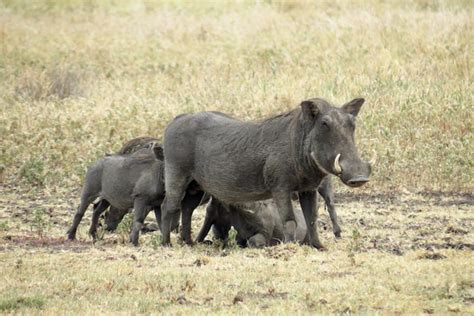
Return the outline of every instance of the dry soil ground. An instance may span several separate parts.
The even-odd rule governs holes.
[[[337,194],[337,207],[343,227],[343,238],[336,241],[332,236],[330,220],[324,209],[320,208],[322,233],[328,251],[320,252],[305,246],[286,244],[266,249],[238,249],[235,245],[223,250],[217,245],[181,246],[177,240],[173,249],[159,247],[159,232],[141,236],[142,246],[135,248],[127,244],[128,234],[122,225],[117,233],[106,233],[94,245],[87,235],[90,211],[80,227],[78,241],[66,242],[65,234],[77,203],[77,192],[19,191],[13,187],[2,187],[3,194],[0,201],[0,263],[4,281],[0,283],[0,310],[4,312],[45,313],[137,312],[142,313],[255,313],[270,314],[275,312],[320,313],[453,313],[474,314],[474,268],[472,264],[474,245],[474,202],[473,195],[415,194],[372,195],[368,196]],[[204,210],[200,207],[195,214],[193,228],[195,233],[203,219]]]

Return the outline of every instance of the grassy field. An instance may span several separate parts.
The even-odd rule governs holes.
[[[0,266],[6,282],[0,282],[0,312],[75,313],[264,313],[474,313],[474,269],[472,265],[474,244],[473,119],[474,92],[473,73],[474,4],[471,0],[353,1],[176,1],[0,0]],[[86,166],[106,153],[117,151],[126,140],[143,135],[161,137],[166,124],[179,113],[206,110],[219,110],[247,120],[259,120],[295,107],[304,99],[318,96],[340,104],[358,96],[367,99],[358,119],[356,140],[362,156],[368,158],[376,152],[378,159],[370,185],[354,191],[336,184],[336,201],[342,223],[343,239],[336,242],[331,235],[330,222],[324,211],[320,225],[327,228],[321,236],[329,250],[323,253],[291,243],[263,250],[221,249],[216,246],[176,247],[172,249],[158,248],[159,234],[146,234],[139,250],[128,246],[126,224],[115,234],[106,234],[94,245],[87,235],[88,217],[80,228],[78,242],[68,243],[63,239],[77,203]],[[203,209],[197,210],[192,229],[197,230],[203,218]]]

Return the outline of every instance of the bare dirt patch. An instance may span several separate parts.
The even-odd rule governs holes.
[[[336,195],[337,208],[343,231],[343,240],[349,241],[357,237],[357,252],[382,252],[402,255],[411,250],[435,250],[439,249],[474,250],[474,206],[472,202],[473,194],[451,194],[434,192],[416,194],[396,193],[357,195],[344,193]],[[3,187],[5,194],[0,200],[0,234],[2,238],[2,249],[9,249],[9,246],[29,248],[40,247],[46,248],[79,251],[92,245],[92,241],[87,235],[86,230],[90,222],[90,209],[86,214],[80,226],[82,232],[80,241],[71,242],[66,240],[65,234],[70,224],[78,198],[77,191],[61,192],[32,192],[20,190],[12,185]],[[297,245],[286,245],[282,248],[268,248],[262,251],[267,258],[288,260],[294,253]],[[321,203],[319,226],[322,228],[323,241],[333,241],[331,222]],[[116,233],[106,233],[99,243],[101,247],[112,247],[117,244],[126,243],[127,235],[120,236]],[[196,210],[193,222],[193,232],[199,229],[204,213],[204,208]],[[153,237],[158,233],[152,233]]]
[[[19,247],[28,249],[39,248],[56,251],[61,251],[82,252],[91,247],[91,242],[74,240],[75,241],[71,241],[64,237],[43,237],[23,235],[5,235],[2,239],[6,242],[5,245],[1,246],[3,251],[9,250],[14,251],[15,247]]]

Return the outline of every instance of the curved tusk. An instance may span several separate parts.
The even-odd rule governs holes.
[[[336,157],[334,163],[334,170],[336,173],[337,174],[341,174],[342,172],[342,167],[341,167],[339,162],[341,154],[339,153]]]
[[[370,159],[369,163],[372,167],[373,164],[374,166],[377,160],[377,153],[374,149],[373,154],[371,160]]]

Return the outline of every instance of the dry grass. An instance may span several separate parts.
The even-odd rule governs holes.
[[[449,0],[375,1],[168,1],[4,0],[0,4],[0,266],[5,281],[0,282],[0,312],[39,313],[180,313],[242,313],[246,314],[317,313],[452,313],[473,314],[474,289],[472,260],[473,236],[473,71],[473,1]],[[140,135],[161,136],[167,123],[176,115],[189,111],[220,110],[244,119],[259,119],[296,107],[301,100],[319,95],[339,104],[360,95],[368,100],[358,119],[357,142],[365,158],[376,152],[379,159],[370,185],[358,191],[359,196],[347,196],[347,189],[338,184],[336,196],[344,230],[343,240],[334,243],[325,213],[321,225],[328,228],[321,236],[330,250],[324,253],[292,244],[261,250],[222,249],[206,246],[159,249],[159,234],[143,236],[143,246],[137,250],[127,245],[127,228],[92,245],[86,236],[87,220],[80,226],[78,243],[66,243],[63,236],[71,220],[86,165],[106,153],[118,150],[125,141]],[[195,232],[204,215],[199,210],[193,223]],[[451,195],[425,195],[438,189]],[[366,199],[360,197],[378,192],[386,193]]]
[[[411,1],[395,3],[333,1],[311,2],[236,2],[214,3],[120,1],[116,5],[105,1],[95,5],[88,1],[2,1],[0,15],[0,56],[1,95],[2,170],[8,182],[20,179],[49,186],[66,185],[77,187],[88,163],[107,152],[115,150],[126,140],[141,135],[160,136],[169,120],[184,111],[221,110],[245,119],[259,119],[294,107],[305,98],[322,96],[339,104],[357,96],[368,99],[358,123],[358,143],[365,158],[377,151],[379,160],[370,189],[380,191],[403,187],[413,190],[473,191],[472,65],[473,11],[468,1]],[[32,181],[19,170],[37,167],[43,170]]]

